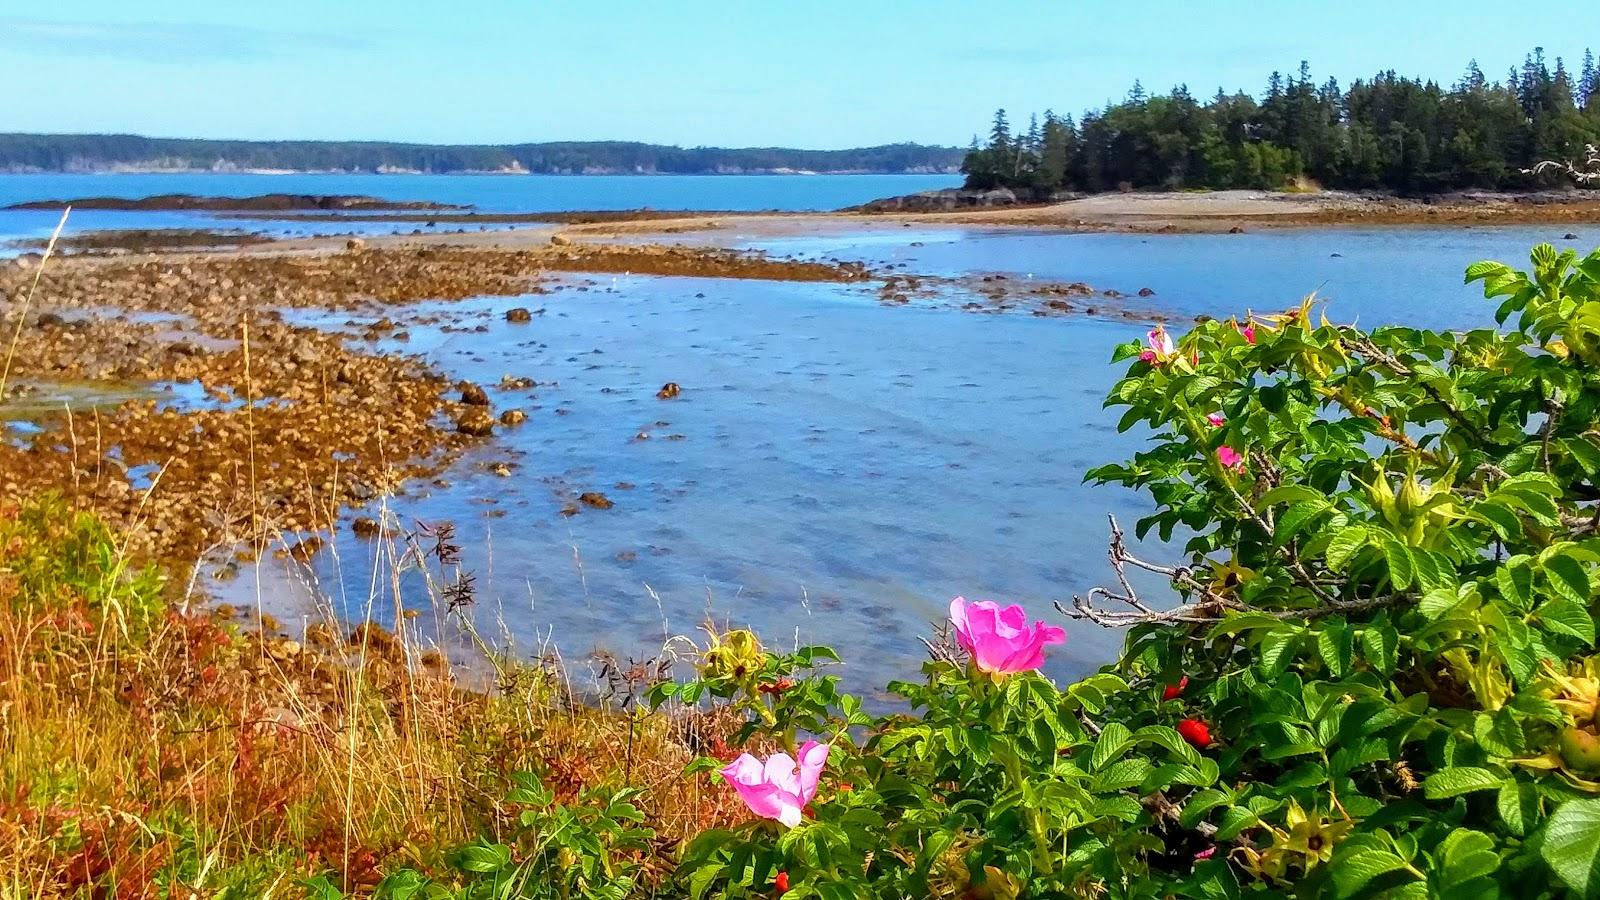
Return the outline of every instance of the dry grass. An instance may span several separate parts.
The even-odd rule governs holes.
[[[564,801],[586,786],[628,783],[646,788],[640,803],[659,838],[645,870],[657,878],[667,872],[679,840],[736,817],[727,794],[680,773],[696,752],[720,741],[720,731],[699,717],[616,711],[575,702],[560,670],[490,648],[475,633],[492,686],[470,691],[405,616],[396,632],[368,626],[347,631],[331,621],[317,622],[298,641],[274,632],[270,620],[211,610],[184,612],[167,601],[173,592],[158,573],[125,565],[115,536],[87,514],[49,500],[0,513],[0,897],[259,897],[300,895],[299,879],[320,873],[356,894],[400,866],[441,875],[448,851],[480,835],[498,836],[512,825],[502,799],[515,771],[535,772]],[[413,598],[426,608],[441,598]]]

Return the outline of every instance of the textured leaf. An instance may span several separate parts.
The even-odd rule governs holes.
[[[1410,586],[1415,579],[1416,564],[1409,549],[1402,543],[1392,538],[1386,538],[1382,544],[1383,553],[1389,568],[1390,578],[1395,588],[1403,591]]]
[[[1340,896],[1353,896],[1375,878],[1406,867],[1405,861],[1392,852],[1375,849],[1363,849],[1356,852],[1340,856],[1332,867],[1333,877]]]
[[[1317,647],[1319,655],[1332,674],[1337,678],[1342,678],[1349,669],[1352,655],[1352,636],[1351,629],[1342,623],[1329,623],[1317,632]]]
[[[1547,602],[1537,609],[1536,614],[1545,629],[1551,632],[1577,638],[1587,645],[1593,645],[1596,638],[1596,630],[1594,621],[1590,613],[1581,605],[1565,598],[1557,598]]]
[[[1582,897],[1600,897],[1600,799],[1570,800],[1556,810],[1545,827],[1540,848],[1541,857],[1571,889]]]
[[[1112,722],[1105,725],[1092,751],[1090,764],[1091,770],[1097,771],[1104,767],[1108,762],[1122,754],[1132,742],[1132,735],[1128,728],[1120,723]]]
[[[1544,571],[1552,588],[1560,595],[1580,606],[1586,606],[1592,596],[1591,583],[1587,572],[1580,562],[1568,555],[1557,553],[1544,562]]]
[[[1532,784],[1520,784],[1514,781],[1508,781],[1501,786],[1497,804],[1502,819],[1511,833],[1519,837],[1526,836],[1536,823],[1539,799],[1537,790]]]
[[[1448,767],[1430,775],[1424,780],[1423,787],[1425,796],[1429,799],[1445,799],[1467,793],[1498,788],[1505,780],[1505,776],[1484,768],[1470,767]]]
[[[1325,558],[1329,568],[1335,571],[1341,571],[1352,557],[1368,542],[1368,530],[1363,526],[1355,525],[1337,531],[1325,552]]]

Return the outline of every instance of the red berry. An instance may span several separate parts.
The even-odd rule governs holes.
[[[1179,722],[1176,729],[1183,739],[1198,749],[1206,749],[1212,742],[1212,737],[1208,726],[1202,721],[1195,719],[1186,719]]]
[[[1164,689],[1162,695],[1162,700],[1172,700],[1180,696],[1187,685],[1189,680],[1187,676],[1182,676],[1176,684],[1169,684]]]
[[[778,895],[786,893],[789,889],[789,878],[786,871],[780,870],[776,875],[774,881],[774,886]]]

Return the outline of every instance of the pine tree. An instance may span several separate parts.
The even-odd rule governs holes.
[[[1005,109],[1001,108],[996,110],[991,128],[988,149],[998,153],[1004,153],[1010,150],[1012,143],[1010,128]]]
[[[1590,112],[1592,103],[1600,92],[1600,71],[1597,71],[1594,57],[1592,51],[1586,48],[1584,54],[1578,85],[1577,101],[1580,108]]]
[[[1384,188],[1415,192],[1465,187],[1520,188],[1534,183],[1520,173],[1542,159],[1569,159],[1587,143],[1600,144],[1600,72],[1590,51],[1574,72],[1559,57],[1548,64],[1542,49],[1535,49],[1500,82],[1490,82],[1474,59],[1450,87],[1386,70],[1341,89],[1336,79],[1312,83],[1310,62],[1303,62],[1291,77],[1273,72],[1259,98],[1218,89],[1208,101],[1198,102],[1182,84],[1164,96],[1152,96],[1136,81],[1125,100],[1083,114],[1079,128],[1070,116],[1031,117],[1026,130],[1014,135],[1004,110],[998,110],[986,144],[973,148],[963,166],[973,187],[1104,190],[1125,183],[1141,187],[1277,187],[1304,173],[1333,188]]]

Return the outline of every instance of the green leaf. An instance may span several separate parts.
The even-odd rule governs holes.
[[[1399,639],[1398,632],[1386,622],[1379,625],[1373,625],[1362,630],[1360,636],[1363,657],[1382,673],[1388,675],[1393,673],[1396,665]]]
[[[1390,578],[1396,589],[1404,590],[1410,586],[1415,578],[1416,564],[1409,549],[1402,543],[1392,538],[1385,538],[1382,544],[1382,549],[1389,568]]]
[[[1465,283],[1483,279],[1493,276],[1510,274],[1512,270],[1506,264],[1495,261],[1480,261],[1469,265],[1465,271]]]
[[[319,875],[309,878],[300,880],[297,885],[306,891],[306,896],[312,900],[342,900],[346,895],[325,875]]]
[[[1513,510],[1504,505],[1491,501],[1478,504],[1473,510],[1473,514],[1491,526],[1502,540],[1514,539],[1522,534],[1522,526],[1521,521]]]
[[[1588,611],[1581,605],[1565,598],[1557,598],[1544,603],[1535,613],[1545,629],[1551,632],[1577,638],[1592,647],[1596,639],[1596,630],[1594,620]]]
[[[1269,506],[1284,503],[1303,503],[1308,502],[1326,507],[1328,503],[1327,499],[1321,492],[1304,485],[1291,483],[1282,485],[1266,492],[1259,501],[1262,506]]]
[[[1332,867],[1334,881],[1340,896],[1351,896],[1358,892],[1371,881],[1390,872],[1406,868],[1407,863],[1393,852],[1373,848],[1363,848],[1347,855],[1341,854],[1335,861]]]
[[[1443,841],[1434,856],[1441,861],[1444,875],[1441,887],[1448,889],[1491,874],[1499,868],[1500,860],[1495,850],[1495,841],[1487,835],[1474,829],[1454,829]]]
[[[1502,595],[1523,610],[1530,609],[1533,604],[1532,586],[1533,574],[1531,567],[1524,562],[1509,562],[1499,567],[1495,572],[1495,582]]]
[[[485,842],[466,846],[460,851],[457,861],[457,866],[465,872],[488,873],[499,872],[511,864],[511,850],[505,845]]]
[[[705,897],[707,892],[713,883],[723,872],[723,866],[719,864],[708,864],[695,869],[688,879],[690,900],[700,900]]]
[[[1545,827],[1539,850],[1543,859],[1572,890],[1582,897],[1600,897],[1600,799],[1569,800],[1556,810]]]
[[[1579,436],[1562,440],[1560,445],[1574,458],[1587,476],[1593,476],[1600,472],[1600,449],[1588,436]]]
[[[1090,767],[1092,771],[1097,771],[1104,767],[1109,761],[1121,755],[1133,742],[1132,734],[1126,726],[1116,722],[1112,722],[1105,725],[1091,754]]]
[[[1136,741],[1155,743],[1165,748],[1179,761],[1198,767],[1201,761],[1201,757],[1197,750],[1185,741],[1174,728],[1158,725],[1149,725],[1141,728],[1132,735]]]
[[[1313,503],[1307,502],[1291,506],[1278,517],[1273,537],[1275,545],[1282,546],[1292,539],[1310,523],[1327,510],[1326,503]]]
[[[1460,766],[1443,769],[1428,776],[1423,783],[1424,795],[1429,799],[1445,799],[1472,792],[1499,788],[1505,780],[1505,776],[1484,768]]]
[[[1090,783],[1090,789],[1097,793],[1106,793],[1123,790],[1141,783],[1154,767],[1150,761],[1138,756],[1117,760],[1098,772]]]
[[[1319,656],[1335,678],[1343,678],[1349,670],[1353,649],[1353,637],[1351,629],[1341,622],[1330,622],[1317,632],[1316,639]]]
[[[1299,629],[1291,626],[1266,634],[1262,639],[1260,646],[1260,660],[1268,679],[1274,679],[1284,671],[1292,658],[1291,651],[1303,632]]]
[[[1329,568],[1337,572],[1342,570],[1349,561],[1369,541],[1366,526],[1352,525],[1339,530],[1332,539],[1324,555]]]
[[[1539,798],[1537,790],[1532,784],[1519,783],[1514,781],[1507,781],[1501,787],[1497,804],[1502,819],[1511,833],[1519,837],[1526,836],[1536,823],[1539,809]]]
[[[1586,606],[1591,599],[1592,591],[1589,576],[1583,565],[1571,557],[1558,553],[1544,561],[1544,571],[1551,586],[1558,594],[1581,606]]]

